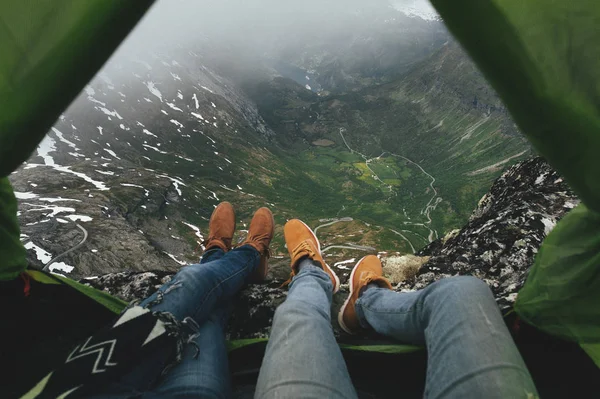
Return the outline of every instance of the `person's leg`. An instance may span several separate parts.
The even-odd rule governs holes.
[[[343,358],[332,331],[330,311],[333,287],[332,279],[321,267],[313,265],[311,259],[306,259],[301,262],[298,274],[293,278],[286,301],[278,307],[275,314],[270,338],[258,379],[255,397],[260,398],[278,397],[283,398],[355,398],[356,394],[351,381]]]
[[[454,277],[441,280],[420,291],[405,293],[400,293],[384,288],[372,287],[366,289],[356,302],[355,308],[360,324],[365,328],[371,327],[377,332],[411,344],[426,345],[428,353],[428,366],[425,396],[432,398],[450,397],[521,398],[537,397],[536,388],[506,326],[490,289],[484,282],[473,277]]]
[[[224,328],[229,310],[227,308],[232,297],[239,291],[246,279],[258,265],[260,257],[259,252],[248,244],[226,253],[220,249],[207,251],[210,261],[203,257],[200,264],[186,266],[157,292],[142,302],[140,306],[149,306],[151,310],[171,313],[181,322],[190,316],[200,328],[192,343],[185,345],[182,362],[170,370],[165,379],[156,387],[156,380],[167,365],[168,351],[153,353],[151,358],[146,359],[118,381],[111,384],[100,397],[113,398],[130,398],[145,392],[144,397],[150,398],[160,396],[163,388],[170,390],[169,397],[198,397],[195,392],[200,392],[209,397],[226,397],[229,391],[227,354],[225,349]],[[200,355],[194,359],[197,347]]]
[[[155,293],[142,302],[140,306],[149,306],[151,310],[169,312],[181,321],[190,316],[199,326],[205,321],[217,304],[232,298],[244,284],[247,278],[256,268],[260,260],[260,253],[250,245],[245,245],[228,252],[217,260],[184,267],[169,282],[165,284]]]
[[[217,260],[221,258],[225,255],[226,252],[220,248],[216,247],[215,247],[205,251],[201,257],[199,263],[202,264]]]
[[[182,361],[171,369],[166,376],[162,378],[154,389],[143,396],[145,399],[158,398],[227,398],[231,396],[231,390],[227,351],[224,332],[230,312],[230,306],[229,302],[215,310],[208,319],[201,325],[197,335],[193,339],[194,344],[186,346]]]
[[[241,247],[229,251],[235,224],[233,209],[229,203],[221,203],[211,218],[206,251],[199,264],[185,267],[168,283],[164,285],[154,294],[140,304],[154,311],[169,312],[180,321],[200,326],[191,343],[185,347],[182,362],[169,371],[154,391],[147,392],[165,366],[166,355],[158,353],[151,359],[146,359],[120,380],[112,384],[106,392],[113,393],[101,397],[136,397],[146,390],[145,397],[165,396],[162,390],[169,390],[168,397],[193,397],[204,396],[227,397],[229,392],[227,358],[223,331],[229,312],[228,307],[232,298],[259,266],[266,267],[265,258],[273,235],[273,216],[267,208],[261,208],[255,213],[250,226],[248,236]],[[199,348],[198,359],[194,357]]]

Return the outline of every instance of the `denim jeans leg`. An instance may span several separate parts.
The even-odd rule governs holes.
[[[525,398],[537,396],[536,389],[529,373],[512,339],[489,287],[482,281],[473,277],[454,277],[441,280],[420,291],[408,293],[398,293],[387,289],[375,288],[368,289],[356,302],[356,312],[363,327],[371,327],[377,332],[411,344],[425,344],[428,352],[428,364],[425,397],[432,398]]]
[[[356,398],[356,393],[351,381],[340,349],[335,339],[331,324],[330,311],[333,286],[327,273],[317,266],[304,266],[292,281],[287,299],[276,311],[273,322],[272,331],[258,379],[255,398]]]
[[[217,260],[223,257],[226,253],[225,251],[217,247],[213,248],[208,250],[209,251],[204,252],[200,259],[200,264],[202,264]]]
[[[259,252],[248,244],[225,253],[221,258],[213,261],[183,267],[170,281],[161,287],[158,291],[142,302],[140,306],[148,306],[155,311],[164,311],[172,313],[177,319],[181,320],[191,316],[200,326],[221,302],[230,300],[246,282],[247,278],[258,265],[260,257]]]
[[[143,396],[144,399],[159,398],[227,398],[231,396],[231,385],[225,337],[225,330],[231,307],[229,303],[221,306],[201,325],[198,334],[194,339],[195,345],[187,345],[181,362],[172,369],[168,373],[159,383],[155,389]]]
[[[225,253],[221,250],[209,251],[209,260],[205,255],[199,264],[184,267],[171,280],[159,289],[160,294],[155,293],[141,303],[142,306],[149,306],[152,310],[172,313],[180,322],[190,316],[200,327],[201,334],[196,337],[201,357],[200,368],[205,363],[214,365],[214,381],[219,381],[223,374],[223,363],[227,368],[227,356],[222,357],[224,344],[223,329],[227,315],[220,309],[228,305],[233,297],[244,284],[247,278],[258,265],[260,254],[252,247],[247,245]],[[97,397],[112,398],[125,398],[136,397],[152,388],[153,383],[166,365],[160,361],[166,358],[165,354],[156,353],[155,359],[147,359],[106,389],[105,394]],[[189,343],[185,348],[184,358],[189,359],[195,352],[195,346]],[[208,381],[213,379],[210,375],[203,381]],[[210,386],[220,385],[213,381]],[[229,392],[215,389],[215,392]]]

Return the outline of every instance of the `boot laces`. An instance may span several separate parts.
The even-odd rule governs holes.
[[[306,255],[313,259],[317,254],[307,240],[300,243],[292,252],[292,259],[297,259],[301,257],[301,255]],[[293,278],[296,274],[296,270],[292,267],[292,271],[288,280],[283,283],[279,288],[283,288],[290,284]]]
[[[313,247],[305,240],[300,243],[292,252],[292,257],[293,259],[297,259],[301,254],[305,254],[312,258],[314,258],[317,254],[313,249]]]

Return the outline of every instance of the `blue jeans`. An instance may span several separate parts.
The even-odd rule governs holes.
[[[246,245],[226,253],[220,249],[209,250],[203,256],[199,264],[184,267],[167,283],[158,290],[164,294],[161,303],[151,304],[157,300],[157,292],[141,303],[141,306],[149,306],[151,310],[169,312],[181,321],[188,317],[192,318],[200,327],[191,344],[186,345],[182,361],[174,367],[156,383],[166,364],[160,361],[146,360],[119,381],[110,385],[104,393],[95,397],[110,398],[225,398],[230,396],[231,388],[224,331],[231,309],[233,298],[245,283],[248,277],[258,266],[260,255],[253,247]],[[164,359],[164,354],[156,353],[156,359]],[[196,358],[196,347],[200,351]]]
[[[505,325],[490,289],[481,280],[471,277],[454,277],[439,281],[422,290],[409,293],[401,293],[379,288],[370,288],[357,300],[356,309],[361,325],[409,344],[426,345],[428,353],[428,365],[425,396],[433,398],[449,397],[464,398],[528,398],[537,393],[529,373]],[[327,274],[316,266],[303,266],[292,282],[287,300],[276,310],[271,336],[260,373],[255,398],[262,398],[325,398],[357,398],[340,350],[333,335],[330,318],[332,284]]]

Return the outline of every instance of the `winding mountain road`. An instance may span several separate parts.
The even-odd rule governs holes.
[[[323,227],[325,227],[341,222],[350,222],[354,220],[353,218],[349,217],[345,217],[317,226],[314,230],[315,235],[316,235],[318,230]]]
[[[343,245],[331,245],[321,250],[321,253],[324,253],[330,250],[335,248],[342,249],[348,249],[364,251],[371,252],[375,252],[377,249],[373,247],[357,245],[348,243],[349,244]]]
[[[351,148],[343,135],[345,128],[340,128],[339,131],[341,137],[345,145],[351,153],[355,153],[362,157],[365,161],[366,166],[372,174],[372,177],[397,196],[397,192],[393,188],[393,186],[386,184],[371,168],[369,164],[372,160],[380,158],[386,154],[402,159],[414,165],[431,180],[429,186],[433,192],[432,196],[420,213],[422,215],[427,219],[425,223],[404,222],[405,225],[421,226],[429,230],[428,241],[430,242],[439,237],[437,230],[430,227],[432,221],[431,216],[431,212],[435,210],[437,206],[442,200],[442,198],[438,196],[438,192],[434,185],[436,181],[435,177],[429,173],[418,163],[404,156],[389,152],[384,152],[379,156],[374,158],[370,158],[363,154]],[[414,248],[411,241],[399,232],[391,230],[405,239],[410,245],[414,253]]]
[[[76,227],[78,227],[83,233],[83,238],[78,244],[66,251],[60,254],[52,259],[44,266],[43,271],[49,272],[47,271],[51,270],[48,268],[54,263],[61,258],[74,251],[81,247],[86,241],[88,237],[88,233],[86,229],[79,224],[75,223]]]

